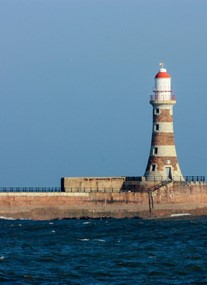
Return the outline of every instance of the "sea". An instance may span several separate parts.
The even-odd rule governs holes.
[[[157,219],[142,220],[138,219],[77,219],[45,221],[15,220],[0,217],[0,284],[36,284],[41,285],[72,284],[97,285],[101,284],[122,285],[147,284],[207,284],[207,217],[191,218],[190,216],[185,218]]]

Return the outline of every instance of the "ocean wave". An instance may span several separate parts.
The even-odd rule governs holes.
[[[105,240],[101,239],[93,239],[96,241],[103,242],[107,242]]]
[[[77,240],[84,241],[89,241],[89,239],[83,238],[84,239],[79,239]]]
[[[10,217],[0,216],[0,219],[5,220],[17,220],[14,218]]]
[[[27,221],[31,221],[32,219],[27,218],[29,219],[23,218],[17,218],[2,216],[0,216],[0,219],[5,220],[18,220],[25,221],[23,220]],[[35,220],[34,221],[35,223]]]
[[[176,214],[171,214],[171,217],[175,217],[186,216],[191,216],[191,214],[189,213],[180,213]]]

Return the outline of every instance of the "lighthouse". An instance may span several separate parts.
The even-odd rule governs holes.
[[[173,107],[176,103],[176,99],[171,90],[171,78],[167,71],[164,67],[164,63],[161,63],[159,72],[155,75],[155,82],[154,95],[150,95],[150,103],[153,108],[153,120],[152,135],[150,153],[146,170],[144,175],[147,181],[162,181],[169,180],[180,181],[184,180],[179,165],[177,157],[174,137],[173,118]]]

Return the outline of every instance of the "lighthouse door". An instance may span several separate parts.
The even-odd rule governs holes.
[[[167,167],[165,168],[166,170],[166,176],[167,180],[172,180],[172,174],[171,167]]]

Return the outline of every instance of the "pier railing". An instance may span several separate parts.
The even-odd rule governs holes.
[[[0,187],[0,192],[61,192],[61,188],[59,187]]]
[[[196,182],[205,182],[205,176],[172,176],[172,178],[171,179],[167,179],[166,176],[157,175],[157,176],[148,177],[142,176],[128,176],[126,177],[126,181],[157,181],[155,182],[161,181],[159,182],[168,180],[177,181]]]
[[[120,192],[121,188],[122,187],[118,188],[113,188],[115,187],[108,188],[100,187],[96,188],[90,187],[67,187],[64,192],[72,192],[70,193],[74,192],[87,193],[96,193],[98,192],[107,193]]]
[[[145,177],[145,181],[164,181],[169,180],[174,181],[191,182],[205,182],[206,180],[205,181],[205,176],[172,176],[172,178],[167,180],[165,176],[154,176],[152,177]]]
[[[5,192],[18,193],[22,192],[29,193],[39,193],[58,192],[66,192],[75,193],[79,192],[80,193],[103,192],[107,193],[114,192],[119,192],[120,190],[120,188],[100,188],[82,187],[69,187],[66,189],[61,189],[61,187],[0,187],[0,193]]]

